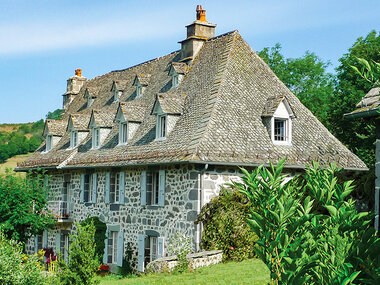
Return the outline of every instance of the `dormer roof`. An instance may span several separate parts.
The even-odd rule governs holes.
[[[59,136],[61,137],[65,134],[67,123],[67,121],[61,120],[47,119],[45,122],[44,130],[43,132],[43,136],[46,136],[47,134],[55,136]]]
[[[268,98],[264,107],[263,114],[262,112],[262,117],[272,117],[275,113],[279,106],[280,106],[281,102],[283,103],[288,113],[290,118],[294,118],[295,116],[293,111],[288,101],[285,96],[280,96],[276,97],[274,96]]]
[[[176,115],[182,114],[186,96],[186,94],[181,94],[168,92],[166,93],[158,93],[156,96],[156,100],[151,112],[153,115],[157,114],[157,113],[158,104],[164,114],[169,114],[178,114]]]
[[[137,101],[132,101],[120,103],[118,107],[114,121],[118,121],[120,120],[120,116],[123,116],[124,120],[125,121],[138,122],[142,122],[146,112],[147,106],[144,102],[136,100]]]
[[[69,128],[71,127],[75,129],[77,131],[88,131],[88,126],[91,116],[91,114],[80,114],[76,113],[78,114],[70,114],[68,121],[67,130],[71,129]]]
[[[136,86],[139,84],[143,86],[147,86],[151,77],[151,74],[141,73],[136,75],[134,80],[133,85]]]
[[[178,74],[182,74],[183,75],[187,73],[188,67],[186,63],[180,62],[172,62],[171,66],[169,70],[169,75],[173,75],[174,73],[174,72]]]
[[[114,118],[113,113],[104,111],[96,110],[92,110],[90,120],[88,126],[88,128],[96,127],[105,128],[112,128],[112,127],[114,124],[113,120]]]
[[[118,80],[117,81],[113,81],[112,85],[111,86],[111,90],[109,91],[113,91],[115,87],[118,91],[123,91],[125,89],[127,82],[128,81],[124,81]]]
[[[89,87],[86,87],[84,94],[84,98],[88,98],[89,97],[94,98],[98,97],[96,95],[96,89],[97,88],[93,87],[87,86]]]

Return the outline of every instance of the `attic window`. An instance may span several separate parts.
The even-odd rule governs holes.
[[[286,99],[283,99],[279,104],[271,119],[271,139],[275,145],[291,145],[292,139],[292,118],[294,118],[294,115]]]
[[[287,141],[289,137],[288,130],[289,129],[288,124],[289,124],[288,120],[280,119],[274,119],[274,141],[280,142]]]
[[[99,147],[100,141],[100,129],[98,128],[93,128],[92,131],[92,148],[95,149]]]
[[[138,98],[142,96],[142,85],[138,84],[136,87],[136,98]]]
[[[120,123],[119,130],[119,144],[126,144],[128,139],[128,126],[127,122],[122,122],[124,123]]]
[[[46,140],[46,146],[45,151],[47,152],[51,150],[52,148],[52,135],[47,135]]]
[[[74,130],[70,132],[70,148],[75,148],[77,146],[78,142],[78,132]]]
[[[167,116],[165,115],[157,115],[157,125],[156,139],[161,140],[166,138],[167,120]]]
[[[175,88],[179,85],[179,79],[178,74],[174,74],[172,77],[172,87]]]
[[[87,107],[90,107],[92,105],[93,101],[93,97],[89,96],[88,95],[87,102]]]

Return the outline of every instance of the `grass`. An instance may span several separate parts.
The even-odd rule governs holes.
[[[29,154],[18,155],[14,157],[8,159],[5,163],[1,164],[0,165],[0,174],[4,174],[7,168],[13,169],[17,167],[17,163],[22,162],[33,153],[29,153]]]
[[[113,276],[102,277],[100,285],[123,285],[162,284],[168,285],[175,284],[183,285],[212,284],[250,284],[263,285],[269,283],[269,271],[263,262],[257,259],[253,259],[240,262],[230,262],[197,269],[194,273],[172,274],[155,274],[145,275],[141,277],[118,279]]]

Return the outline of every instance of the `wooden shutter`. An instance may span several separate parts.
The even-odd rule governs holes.
[[[141,234],[140,234],[138,238],[138,271],[143,272],[144,272],[144,255],[145,239],[145,235]]]
[[[124,204],[125,198],[125,173],[126,172],[122,171],[120,173],[120,182],[119,180],[120,184],[119,186],[120,192],[119,203],[122,204]]]
[[[108,238],[109,232],[107,229],[106,234],[106,239],[104,241],[105,245],[103,259],[103,264],[107,264],[108,262]]]
[[[48,246],[48,233],[46,229],[44,232],[43,230],[42,244],[43,248],[47,248]]]
[[[90,202],[95,203],[96,203],[97,197],[97,173],[93,173],[92,176],[93,174],[93,180],[92,187],[93,185],[92,194],[92,201]]]
[[[109,203],[110,201],[110,178],[111,174],[112,173],[108,172],[106,174],[106,181],[105,198],[105,203]]]
[[[146,188],[147,184],[146,186],[147,178],[147,173],[144,169],[141,173],[141,205],[146,205]]]
[[[158,237],[157,241],[158,245],[156,246],[158,246],[157,251],[157,258],[161,258],[164,257],[164,238],[162,237]]]
[[[55,255],[59,254],[57,253],[60,252],[60,241],[61,235],[60,237],[60,232],[59,230],[56,234],[56,248]]]
[[[124,246],[124,236],[123,231],[119,231],[118,234],[117,254],[117,265],[121,267],[123,262]]]
[[[81,174],[80,191],[80,202],[84,202],[84,194],[85,178],[85,174],[83,174],[85,173]]]
[[[165,170],[159,170],[159,190],[158,205],[160,206],[164,206],[165,200]]]

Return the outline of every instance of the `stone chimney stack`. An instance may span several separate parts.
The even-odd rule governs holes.
[[[206,10],[203,9],[201,5],[197,5],[196,12],[196,20],[190,24],[186,26],[187,30],[187,38],[179,43],[181,43],[181,62],[191,63],[196,56],[206,40],[215,36],[215,29],[216,25],[211,23],[206,20]]]
[[[79,68],[75,70],[75,76],[72,77],[67,80],[67,89],[66,93],[63,94],[63,110],[67,110],[68,106],[79,92],[81,88],[86,81],[87,79],[81,75],[82,70]]]

